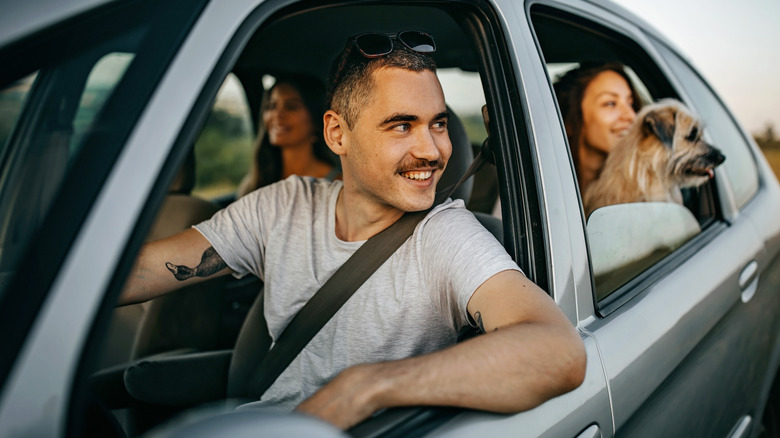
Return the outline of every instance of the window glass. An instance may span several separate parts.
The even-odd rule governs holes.
[[[479,146],[487,136],[481,111],[482,106],[486,104],[480,77],[477,72],[469,72],[454,68],[441,68],[436,71],[442,85],[447,103],[451,109],[460,119],[463,123],[470,141]]]
[[[45,239],[46,248],[36,246],[35,251],[44,251],[54,259],[63,255],[72,234],[76,232],[90,201],[100,187],[140,111],[140,106],[150,94],[171,53],[170,47],[181,40],[172,34],[181,28],[170,28],[174,5],[139,2],[94,15],[84,14],[77,27],[59,26],[31,36],[23,52],[5,52],[0,62],[5,66],[0,77],[0,220],[0,296],[21,268],[19,264],[33,238],[54,229],[41,227],[49,220],[60,225],[56,230],[59,240]],[[56,266],[47,266],[44,276],[52,276]],[[56,217],[49,218],[51,207],[59,205]],[[183,8],[175,12],[183,19],[189,16]],[[19,274],[16,279],[21,283],[26,275]]]
[[[12,131],[19,117],[29,92],[38,73],[33,73],[13,83],[4,89],[0,90],[0,154],[4,151]]]
[[[252,119],[245,92],[239,80],[232,73],[227,76],[220,89],[209,117],[195,144],[196,164],[196,183],[192,193],[205,199],[214,199],[233,196],[239,184],[248,171],[251,161],[255,134],[252,125]]]
[[[51,66],[20,79],[0,91],[1,100],[4,110],[0,115],[0,127],[4,145],[0,185],[0,276],[0,291],[14,271],[15,264],[29,239],[41,223],[66,174],[69,165],[77,154],[85,136],[91,132],[91,125],[108,97],[122,77],[132,58],[132,54],[107,54],[94,61],[93,53],[84,53],[81,58],[72,59],[62,65]],[[78,80],[78,71],[87,71],[86,85]],[[9,137],[12,129],[16,130],[14,137]],[[69,102],[79,102],[75,106]],[[21,114],[28,115],[23,120]]]
[[[649,55],[634,41],[606,27],[550,8],[537,6],[531,9],[532,22],[556,97],[572,160],[572,167],[582,198],[597,301],[603,301],[615,292],[682,246],[713,219],[714,194],[705,178],[701,187],[681,188],[667,197],[668,190],[652,189],[667,184],[660,179],[675,176],[655,169],[668,168],[657,163],[670,163],[669,147],[657,135],[648,137],[644,128],[649,117],[639,113],[643,107],[666,98],[679,99],[670,83]],[[668,130],[685,129],[672,118],[663,119],[654,117]]]
[[[134,53],[121,53],[117,52],[105,55],[97,62],[90,73],[73,122],[73,133],[70,144],[71,154],[81,145],[85,133],[89,132],[90,125],[94,120],[118,82],[123,76],[134,56]]]
[[[707,126],[707,130],[713,144],[721,150],[726,157],[722,166],[734,192],[734,196],[738,209],[743,206],[754,196],[758,189],[758,176],[755,162],[747,142],[731,116],[721,102],[696,73],[682,60],[662,44],[658,44],[659,48],[682,81],[685,89]]]

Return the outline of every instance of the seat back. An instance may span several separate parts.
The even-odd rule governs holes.
[[[238,336],[234,349],[229,368],[227,384],[227,398],[246,398],[250,380],[254,372],[271,346],[271,340],[263,313],[263,299],[264,295],[261,290],[252,305],[245,319]]]
[[[133,345],[131,357],[138,358],[178,348],[194,348],[198,350],[214,349],[217,345],[222,305],[221,293],[226,279],[219,278],[183,288],[171,294],[167,294],[149,301],[141,319]],[[170,188],[167,196],[147,237],[147,241],[159,240],[171,236],[213,216],[220,209],[217,205],[197,197],[190,195],[195,179],[195,167],[194,154],[190,153]]]

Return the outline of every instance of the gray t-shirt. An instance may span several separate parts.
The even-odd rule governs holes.
[[[503,270],[520,270],[495,238],[482,227],[461,201],[447,201],[428,214],[417,226],[413,234],[355,293],[303,350],[255,405],[291,410],[344,369],[352,365],[399,359],[434,351],[455,343],[458,329],[468,323],[467,304],[474,291],[487,279]],[[365,241],[353,242],[342,241],[334,235],[336,202],[342,186],[341,182],[293,176],[285,180],[248,194],[196,227],[203,234],[238,277],[251,273],[264,281],[264,311],[272,339],[277,339],[292,318],[328,279]]]

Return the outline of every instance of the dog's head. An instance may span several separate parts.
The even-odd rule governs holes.
[[[725,156],[716,148],[702,140],[703,125],[681,102],[671,99],[666,99],[645,107],[638,116],[638,120],[641,125],[640,135],[646,140],[658,140],[644,143],[650,147],[665,147],[666,151],[658,151],[668,158],[667,167],[668,175],[672,177],[673,181],[681,187],[694,187],[705,183],[714,176],[713,170],[725,160]]]

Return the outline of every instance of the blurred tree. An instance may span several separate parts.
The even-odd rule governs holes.
[[[197,165],[195,193],[206,198],[232,193],[243,177],[248,172],[253,146],[254,135],[246,117],[231,112],[221,108],[214,108],[195,144],[196,161]]]
[[[754,138],[758,145],[763,149],[780,149],[780,140],[776,137],[773,124],[768,123],[765,128],[764,132],[760,134],[754,134]]]

